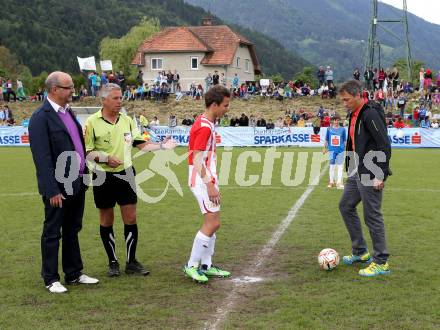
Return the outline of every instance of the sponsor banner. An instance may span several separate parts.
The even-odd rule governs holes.
[[[240,127],[218,127],[216,130],[216,141],[219,146],[294,146],[292,145],[315,147],[322,147],[324,144],[325,130],[321,130],[320,134],[314,134],[312,128],[273,129],[268,131],[264,128]],[[179,127],[171,128],[163,126],[152,128],[152,133],[160,139],[162,139],[169,135],[175,139],[180,145],[188,145],[190,127]]]
[[[0,127],[0,146],[29,146],[29,141],[28,128],[21,126],[13,126],[11,127]]]
[[[265,146],[265,147],[278,146],[323,147],[326,134],[326,128],[322,128],[318,134],[314,134],[312,128],[301,128],[279,129],[266,130],[265,128],[239,127],[218,127],[216,130],[216,141],[218,146]],[[407,128],[399,130],[400,129],[389,128],[388,134],[392,147],[403,148],[440,148],[440,129]],[[28,128],[21,126],[15,126],[11,127],[0,127],[0,146],[29,146]],[[168,136],[172,136],[175,141],[180,145],[188,145],[189,137],[190,127],[180,126],[172,128],[165,126],[158,126],[150,130],[151,137],[153,141],[159,141]]]
[[[251,128],[251,131],[253,146],[285,146],[283,145],[292,146],[317,147],[322,147],[324,144],[325,134],[326,130],[321,130],[319,134],[314,134],[313,129],[311,128],[279,128],[268,130],[264,128]]]
[[[408,148],[429,147],[440,147],[440,130],[436,129],[409,128],[402,129],[388,128],[388,136],[390,140],[392,147]]]
[[[219,146],[291,146],[314,147],[323,147],[325,142],[326,128],[322,128],[318,134],[314,134],[313,129],[309,127],[303,128],[289,128],[267,130],[264,128],[240,127],[216,127],[216,140]],[[412,148],[427,147],[440,147],[440,129],[405,128],[401,130],[390,128],[388,134],[392,147]],[[164,126],[152,128],[151,132],[161,140],[170,134],[180,145],[188,145],[190,127],[177,127],[171,128]]]
[[[149,130],[152,136],[152,141],[160,141],[169,136],[170,136],[176,141],[178,145],[188,145],[189,139],[189,133],[191,127],[181,126],[173,127],[173,128],[166,126],[156,126]]]

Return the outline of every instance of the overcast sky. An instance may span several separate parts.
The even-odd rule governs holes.
[[[407,6],[408,11],[428,21],[436,24],[440,24],[440,0],[407,0]],[[403,7],[403,0],[378,0],[391,5],[400,9],[404,8]]]

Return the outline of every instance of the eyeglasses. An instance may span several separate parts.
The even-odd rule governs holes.
[[[69,90],[74,90],[74,86],[62,86],[58,85],[55,87],[64,89]]]

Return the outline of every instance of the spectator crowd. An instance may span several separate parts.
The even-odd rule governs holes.
[[[226,113],[223,117],[216,120],[215,125],[219,127],[263,127],[270,129],[297,127],[312,127],[318,132],[321,127],[330,127],[331,118],[339,116],[334,110],[330,111],[325,110],[322,105],[321,105],[316,114],[302,109],[292,111],[288,110],[281,116],[274,120],[270,118],[267,119],[260,115],[256,116],[252,115],[249,116],[244,113],[239,116],[230,116]],[[185,115],[181,121],[180,121],[173,112],[168,118],[168,122],[162,124],[171,127],[175,127],[179,125],[184,126],[191,126],[195,121],[198,115],[197,113],[192,116]],[[139,115],[139,125],[145,129],[149,129],[161,125],[156,115],[150,122],[144,115]],[[344,125],[348,125],[348,120],[341,123]]]
[[[0,126],[14,126],[15,124],[15,120],[12,112],[8,105],[2,105],[4,106],[0,106]]]
[[[86,97],[98,97],[101,87],[109,83],[115,83],[121,86],[124,101],[138,101],[167,102],[172,96],[176,102],[186,98],[202,100],[206,91],[218,84],[230,87],[232,97],[245,100],[253,98],[283,100],[292,98],[316,96],[323,99],[336,97],[335,75],[331,66],[319,66],[316,75],[317,86],[313,86],[299,79],[275,82],[265,78],[258,81],[242,82],[237,73],[229,80],[224,74],[217,71],[208,74],[202,83],[192,82],[186,90],[182,90],[178,70],[159,71],[153,82],[144,82],[142,71],[138,71],[135,84],[129,84],[123,72],[88,72],[87,77],[87,86],[82,85],[73,92],[73,101],[81,100]],[[368,68],[362,73],[358,67],[353,72],[353,79],[359,80],[363,79],[365,88],[363,94],[364,100],[374,100],[382,104],[385,110],[388,127],[410,127],[437,128],[440,117],[437,113],[433,117],[432,110],[438,110],[440,103],[440,70],[435,78],[431,69],[420,68],[419,85],[414,88],[412,84],[401,79],[398,69]],[[317,113],[308,113],[303,109],[295,110],[275,119],[243,115],[239,117],[233,116],[219,119],[216,125],[221,126],[247,126],[272,128],[313,126],[315,130],[330,125],[331,118],[335,115],[335,111],[327,111],[321,106]],[[26,96],[25,87],[19,78],[14,82],[10,79],[0,77],[0,102],[23,101],[28,99],[32,101],[43,101],[48,92],[41,86],[34,95]],[[5,105],[0,111],[0,125],[10,125],[14,122],[10,109]],[[195,119],[186,117],[181,120],[181,125],[190,125]],[[170,127],[179,124],[176,117],[169,121]],[[158,124],[157,117],[147,125]]]
[[[399,71],[395,66],[393,69],[375,68],[366,68],[363,75],[365,89],[363,93],[364,100],[372,99],[380,103],[385,109],[388,126],[400,128],[407,127],[438,128],[438,123],[439,115],[433,116],[432,109],[438,110],[440,103],[440,70],[434,81],[431,69],[420,68],[419,77],[419,86],[414,87],[409,81],[403,81],[400,77]],[[358,67],[353,72],[353,78],[360,81],[361,75]]]

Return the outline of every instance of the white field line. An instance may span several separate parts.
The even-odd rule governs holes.
[[[286,186],[251,186],[247,187],[243,186],[220,186],[221,191],[222,190],[250,189],[253,190],[305,190],[308,188],[305,186],[296,186],[292,187]],[[390,188],[386,187],[384,191],[399,192],[421,192],[419,193],[427,192],[427,193],[431,192],[433,193],[440,192],[440,189],[429,189],[419,188],[415,189],[411,188]],[[18,192],[16,193],[0,193],[0,197],[14,197],[35,196],[40,194],[37,192]],[[161,188],[141,188],[145,191],[158,191],[162,192],[164,190]],[[191,190],[187,187],[182,187],[183,190]],[[323,187],[317,187],[323,189],[328,189]]]
[[[278,242],[284,233],[295,218],[298,212],[304,204],[307,199],[316,187],[316,185],[312,185],[307,187],[306,191],[301,196],[291,208],[286,216],[272,235],[270,239],[260,251],[255,258],[243,273],[243,275],[252,276],[260,270],[265,262],[272,252],[274,247]],[[224,301],[218,305],[222,306],[218,308],[214,316],[210,319],[214,321],[205,323],[205,329],[219,329],[224,323],[229,313],[234,310],[239,296],[245,291],[250,289],[252,284],[257,282],[235,281],[232,289]],[[328,165],[326,165],[320,173],[320,180],[328,169]],[[245,284],[248,287],[244,288]]]
[[[33,196],[40,195],[36,192],[20,192],[16,193],[0,193],[0,197],[18,197],[29,196]]]

